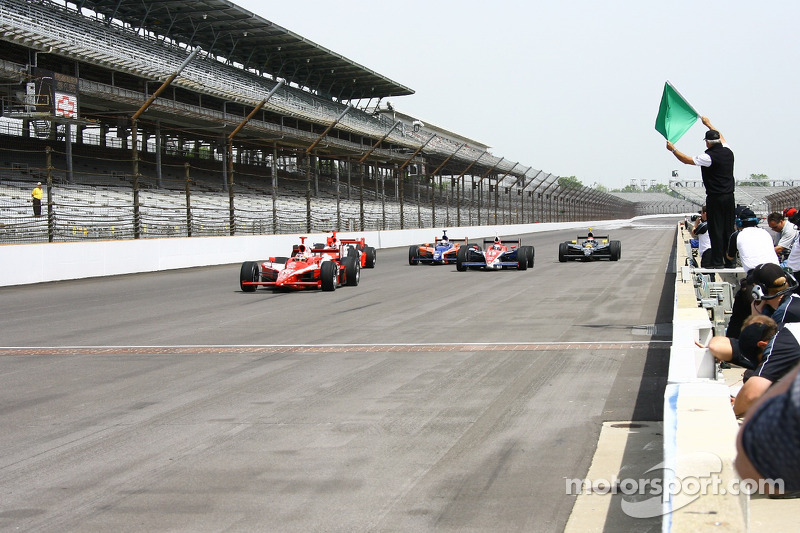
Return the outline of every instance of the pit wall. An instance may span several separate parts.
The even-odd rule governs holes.
[[[308,235],[307,243],[324,242],[329,233],[307,234],[177,238],[25,244],[21,245],[0,245],[0,286],[31,284],[45,282],[205,266],[240,263],[244,261],[266,259],[270,256],[285,256],[299,240],[299,235]],[[447,229],[448,237],[479,239],[501,235],[515,235],[573,228],[584,230],[595,223],[584,221],[514,225],[455,227]],[[380,249],[430,242],[437,236],[441,236],[441,230],[423,229],[357,232],[341,232],[341,238],[365,238],[367,245]],[[625,223],[629,220],[603,221],[597,225]]]
[[[687,267],[689,233],[680,225],[676,234],[675,269],[676,273],[673,330],[668,379],[664,404],[664,487],[688,487],[690,482],[721,482],[693,494],[687,489],[673,495],[671,490],[665,490],[662,531],[673,533],[694,533],[704,531],[747,531],[749,501],[746,496],[732,494],[726,490],[739,479],[734,469],[736,435],[739,427],[731,406],[730,391],[707,349],[699,348],[695,343],[707,344],[714,330],[707,310],[699,306],[694,284],[695,269]],[[744,272],[739,270],[726,275],[732,282]]]

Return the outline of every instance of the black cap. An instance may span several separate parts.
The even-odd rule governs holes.
[[[704,140],[719,140],[720,138],[720,134],[718,131],[714,130],[708,130],[705,134]]]
[[[779,265],[772,263],[766,263],[757,266],[752,272],[752,282],[760,285],[766,289],[779,289],[784,287],[788,282],[786,272]]]
[[[758,343],[762,338],[764,334],[764,324],[758,323],[751,323],[740,331],[740,338],[730,338],[731,350],[731,362],[746,369],[755,369],[759,363],[759,356],[762,350]]]

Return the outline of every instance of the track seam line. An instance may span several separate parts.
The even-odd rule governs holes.
[[[466,351],[533,351],[595,349],[601,350],[622,349],[644,349],[656,347],[668,347],[672,341],[656,341],[645,341],[520,342],[480,343],[428,343],[342,344],[315,344],[299,345],[295,344],[251,345],[180,345],[102,346],[47,346],[43,347],[25,346],[0,347],[0,356],[27,355],[116,354],[148,354],[271,353],[287,352],[294,353],[337,353],[351,351],[394,352],[410,351],[417,352]]]

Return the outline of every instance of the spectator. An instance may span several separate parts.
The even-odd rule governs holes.
[[[667,149],[672,152],[678,160],[685,164],[700,166],[703,184],[706,191],[706,204],[708,211],[708,223],[712,254],[712,268],[732,267],[733,263],[725,258],[725,248],[728,238],[734,231],[735,206],[734,193],[735,186],[734,169],[734,154],[719,131],[714,128],[707,117],[702,117],[702,122],[708,129],[704,137],[707,149],[702,155],[692,157],[678,151],[671,142],[667,141]]]
[[[788,257],[794,242],[798,234],[794,224],[788,223],[782,213],[775,212],[768,214],[767,222],[771,230],[776,234],[774,240],[776,253],[781,261],[785,261]]]
[[[737,254],[746,273],[759,265],[765,263],[772,263],[779,264],[778,256],[775,251],[772,239],[768,231],[758,226],[759,220],[750,208],[739,205],[736,209],[736,221],[737,231],[730,235],[726,252],[726,259],[732,262],[736,259]]]
[[[756,267],[753,274],[754,282],[752,287],[753,303],[753,313],[771,316],[777,323],[794,322],[800,322],[800,296],[795,292],[798,288],[798,282],[794,275],[783,268],[770,263]]]
[[[695,221],[691,233],[698,241],[698,255],[700,259],[700,266],[703,268],[712,268],[711,244],[710,237],[708,230],[707,211],[705,204],[699,213],[699,217]]]
[[[793,370],[773,386],[750,408],[737,436],[737,456],[735,460],[735,466],[741,478],[755,481],[768,479],[783,481],[784,496],[797,496],[800,489],[800,366],[796,366]]]
[[[754,370],[746,370],[743,376],[744,382],[734,401],[733,408],[735,416],[743,416],[750,407],[776,382],[790,371],[800,360],[800,323],[786,323],[779,326],[776,333],[768,343],[761,354],[757,355],[758,365]]]
[[[778,324],[771,318],[764,315],[752,315],[744,321],[739,338],[732,338],[725,336],[713,336],[709,342],[707,348],[716,359],[724,363],[730,363],[746,369],[754,370],[759,364],[758,358],[772,337],[776,335]]]
[[[785,260],[785,266],[789,268],[794,272],[800,271],[800,246],[793,246],[788,258]],[[798,229],[798,225],[800,225],[800,211],[794,208],[788,208],[783,211],[783,214],[791,225]]]
[[[774,280],[762,279],[754,280],[751,273],[757,266],[768,263],[773,264],[779,269],[778,258],[774,250],[772,239],[767,230],[757,227],[758,219],[750,209],[745,207],[738,207],[736,223],[740,229],[730,236],[729,246],[726,255],[731,261],[738,255],[747,275],[741,282],[740,289],[735,296],[726,334],[730,337],[737,337],[743,321],[751,312],[753,300],[752,293],[754,282],[769,284]],[[766,273],[773,273],[772,269]]]
[[[39,181],[31,193],[33,212],[34,216],[38,217],[41,216],[41,203],[43,195],[42,185]]]

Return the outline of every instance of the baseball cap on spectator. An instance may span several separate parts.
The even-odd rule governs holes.
[[[732,357],[731,362],[736,365],[747,369],[753,369],[757,367],[759,363],[758,358],[762,351],[762,348],[758,346],[758,342],[762,340],[769,325],[759,322],[753,322],[742,328],[739,337],[730,339],[732,351]]]
[[[704,140],[719,140],[720,138],[720,133],[716,130],[708,130],[705,134]]]
[[[755,267],[748,277],[748,281],[760,287],[762,295],[759,299],[764,299],[769,300],[778,297],[785,293],[787,288],[790,288],[790,280],[786,272],[779,265],[772,263],[765,263]]]

